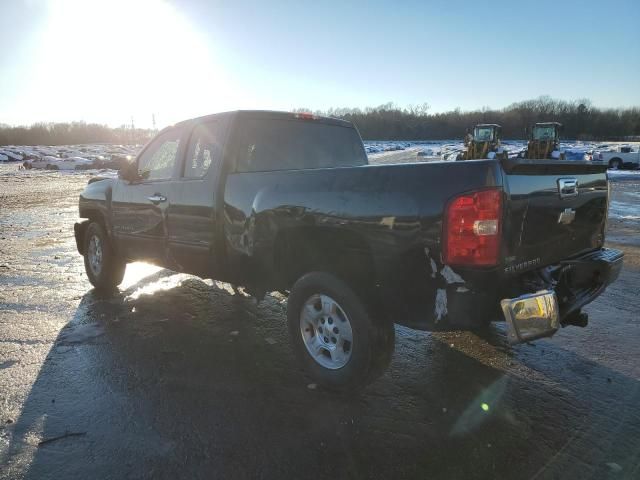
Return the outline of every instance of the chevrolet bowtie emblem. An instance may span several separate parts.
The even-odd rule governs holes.
[[[565,210],[560,213],[558,219],[558,223],[564,224],[567,225],[573,222],[574,218],[575,220],[576,211],[570,208],[566,208]]]

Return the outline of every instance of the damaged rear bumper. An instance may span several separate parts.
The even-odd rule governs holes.
[[[562,262],[557,269],[557,281],[551,284],[551,288],[513,298],[502,299],[500,303],[507,325],[507,334],[510,344],[516,344],[554,335],[561,325],[574,323],[570,320],[580,313],[580,309],[595,299],[613,282],[618,278],[623,264],[623,252],[613,249],[601,249],[573,259]]]
[[[554,291],[545,290],[532,294],[528,294],[512,299],[503,299],[500,303],[507,325],[507,336],[509,343],[516,344],[554,335],[560,327],[559,305]]]
[[[505,275],[501,269],[486,270],[470,269],[454,271],[438,262],[436,257],[428,257],[429,262],[425,265],[424,258],[417,255],[405,263],[398,262],[397,269],[385,276],[390,280],[382,284],[377,299],[391,321],[414,329],[430,331],[469,330],[482,328],[492,321],[508,321],[501,300],[515,301],[539,294],[555,294],[555,304],[547,297],[543,297],[545,302],[556,305],[557,321],[552,316],[544,315],[545,323],[538,322],[538,327],[527,334],[525,326],[521,328],[520,334],[513,332],[512,337],[515,343],[553,335],[561,325],[586,325],[586,315],[581,313],[581,308],[599,296],[618,276],[622,267],[623,252],[612,249],[599,249],[561,262],[557,264],[515,275]]]

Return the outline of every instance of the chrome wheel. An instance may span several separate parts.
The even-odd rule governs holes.
[[[353,347],[353,336],[351,324],[345,312],[335,300],[326,295],[315,294],[308,298],[300,311],[300,330],[304,344],[308,352],[315,361],[324,368],[335,370],[344,367],[350,360]]]
[[[87,252],[89,265],[94,276],[98,277],[100,274],[102,269],[103,251],[102,244],[100,238],[96,235],[92,235],[90,239]]]

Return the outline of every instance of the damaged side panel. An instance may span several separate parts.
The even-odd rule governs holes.
[[[287,290],[304,272],[326,269],[351,282],[359,289],[375,291],[374,297],[393,322],[423,329],[450,328],[451,320],[461,318],[458,298],[476,297],[473,286],[463,273],[440,262],[440,244],[442,232],[442,211],[452,193],[501,184],[499,165],[494,162],[478,161],[462,165],[450,163],[436,164],[377,165],[329,169],[233,173],[226,176],[222,209],[223,246],[231,280],[243,285],[250,283],[263,290]],[[465,175],[451,175],[451,170],[463,171]],[[461,324],[473,322],[466,315]]]
[[[394,299],[393,306],[394,311],[405,307],[401,318],[393,318],[396,322],[416,329],[437,331],[476,328],[496,319],[499,313],[496,307],[498,287],[494,289],[487,289],[487,278],[491,278],[491,272],[478,276],[477,272],[463,271],[442,263],[438,246],[434,245],[430,248],[422,248],[408,255],[407,259],[397,267],[405,273],[397,278],[398,282],[388,287],[393,290]]]
[[[480,318],[473,316],[469,307],[473,305],[474,296],[471,285],[467,283],[463,277],[450,266],[442,264],[430,255],[430,251],[427,247],[425,251],[430,271],[429,279],[434,279],[435,288],[430,290],[434,293],[433,309],[431,316],[425,311],[427,325],[432,324],[434,329],[465,328],[474,325]]]

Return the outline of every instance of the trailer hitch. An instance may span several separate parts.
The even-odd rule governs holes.
[[[567,317],[563,318],[561,324],[563,327],[572,325],[573,326],[577,326],[583,328],[587,326],[589,321],[588,314],[580,310],[576,310],[568,315]]]

